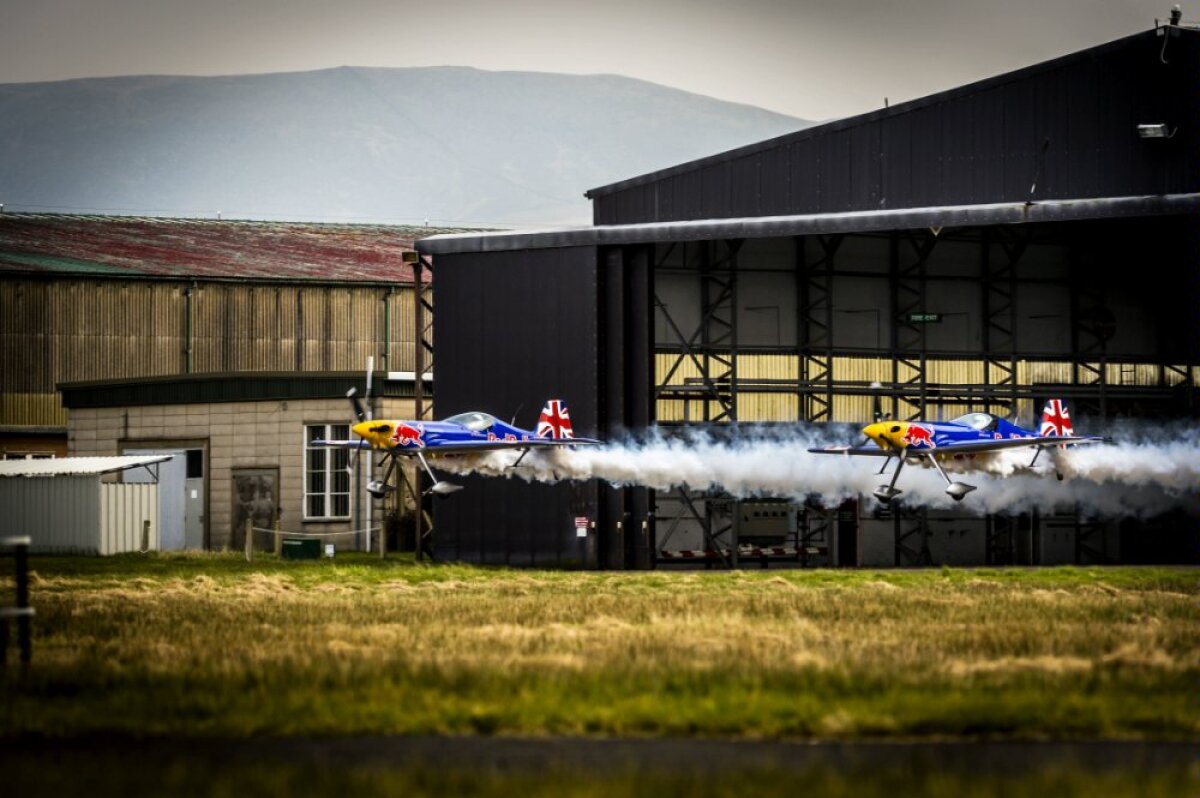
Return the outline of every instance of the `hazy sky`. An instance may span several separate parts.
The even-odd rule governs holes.
[[[0,83],[133,74],[223,74],[302,70],[344,65],[377,66],[465,65],[487,69],[620,74],[815,120],[844,116],[881,107],[886,95],[894,103],[1013,69],[1152,27],[1155,17],[1166,19],[1171,3],[1161,0],[677,0],[295,0],[0,0]],[[1185,20],[1200,18],[1200,0],[1183,3]]]

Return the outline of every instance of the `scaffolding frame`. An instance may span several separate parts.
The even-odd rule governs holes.
[[[1018,362],[1039,357],[1022,354],[1018,339],[1018,286],[1023,283],[1070,284],[1071,351],[1052,358],[1073,362],[1070,384],[1055,384],[1055,390],[1082,410],[1107,419],[1109,399],[1160,399],[1169,393],[1184,394],[1189,407],[1195,408],[1195,368],[1191,365],[1159,363],[1158,385],[1111,385],[1106,372],[1112,321],[1105,304],[1104,287],[1083,278],[1082,264],[1071,262],[1065,277],[1020,277],[1018,268],[1038,235],[1031,226],[996,226],[948,231],[938,228],[860,234],[887,240],[891,339],[880,349],[892,359],[891,380],[876,384],[837,378],[833,359],[847,354],[833,344],[834,277],[885,277],[877,273],[837,270],[839,250],[852,234],[793,236],[797,340],[791,346],[739,348],[737,328],[737,278],[739,241],[672,242],[655,265],[656,274],[677,247],[684,248],[683,270],[696,270],[700,281],[700,323],[692,335],[684,335],[656,293],[655,302],[678,343],[677,351],[655,343],[655,353],[675,356],[662,377],[654,376],[654,399],[685,399],[684,424],[737,423],[739,394],[795,392],[798,419],[813,422],[831,421],[835,396],[879,396],[890,405],[893,418],[926,418],[931,406],[949,404],[976,405],[1000,415],[1013,416],[1020,402],[1045,398],[1046,385],[1021,384]],[[978,351],[954,354],[929,351],[921,315],[927,313],[927,288],[931,279],[973,279],[980,282],[981,327]],[[896,565],[931,565],[928,514],[923,508],[892,508]],[[926,267],[940,241],[976,241],[979,250],[976,278],[929,277]],[[737,374],[738,352],[793,354],[798,361],[795,380],[748,379]],[[1015,562],[1022,518],[996,515],[987,518],[986,556],[989,563]],[[930,383],[928,365],[930,357],[983,361],[983,384],[958,385]],[[1103,561],[1103,527],[1077,521],[1076,560]],[[679,490],[695,518],[705,524],[705,545],[719,549],[715,541],[736,530],[712,527],[712,518],[698,510],[698,502],[713,503],[715,496]],[[806,510],[800,529],[800,550],[827,543],[831,520]],[[702,377],[685,385],[671,385],[681,365],[689,360]],[[665,548],[678,524],[663,515],[659,520],[672,525],[659,544]],[[697,399],[703,402],[702,418],[694,418],[687,408]],[[723,564],[736,568],[736,555]]]

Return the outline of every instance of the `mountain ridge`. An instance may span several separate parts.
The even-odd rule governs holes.
[[[591,219],[585,190],[800,129],[808,122],[750,106],[715,99],[619,75],[480,70],[474,67],[365,67],[348,65],[308,71],[218,76],[160,75],[100,77],[38,83],[0,83],[0,201],[15,210],[133,211],[153,215],[216,215],[281,219],[406,221],[499,226],[585,224]]]

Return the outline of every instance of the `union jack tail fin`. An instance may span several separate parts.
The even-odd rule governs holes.
[[[1069,415],[1068,407],[1065,402],[1059,399],[1049,399],[1043,410],[1039,434],[1043,437],[1069,437],[1074,435],[1073,427]]]
[[[546,403],[540,415],[536,431],[537,438],[568,439],[574,438],[573,431],[566,403],[558,399],[550,399]]]

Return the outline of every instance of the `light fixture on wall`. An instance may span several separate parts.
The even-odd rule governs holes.
[[[1154,124],[1141,124],[1137,125],[1138,136],[1143,139],[1160,138],[1172,138],[1177,131],[1177,128],[1168,128],[1167,124],[1159,123]]]

